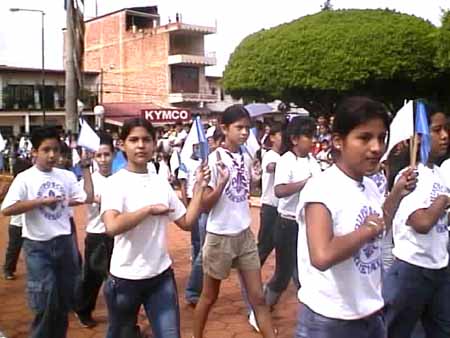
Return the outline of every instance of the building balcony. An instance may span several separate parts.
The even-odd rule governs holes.
[[[183,32],[195,34],[204,34],[202,35],[210,34],[214,34],[218,31],[216,27],[197,25],[188,24],[180,22],[174,22],[176,23],[171,23],[164,25],[159,26],[157,29],[157,33],[162,33],[182,31]]]
[[[173,103],[194,102],[204,102],[206,103],[213,102],[217,101],[217,95],[213,94],[201,93],[170,93],[169,96],[169,103]]]
[[[169,55],[168,60],[168,64],[171,65],[191,65],[210,66],[214,66],[218,63],[217,62],[215,55],[212,53],[204,56],[202,55],[176,54],[177,55]]]

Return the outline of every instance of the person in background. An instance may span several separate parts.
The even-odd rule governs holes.
[[[23,218],[25,217],[21,214],[11,216],[8,229],[8,234],[9,234],[7,247],[5,253],[5,261],[3,269],[4,273],[4,280],[11,280],[15,279],[15,273],[23,241],[22,234]],[[14,178],[21,172],[26,170],[32,166],[31,161],[22,159],[18,159],[14,168]]]
[[[431,148],[428,159],[421,159],[421,163],[417,163],[418,181],[417,188],[402,200],[395,215],[393,223],[393,231],[394,243],[393,253],[395,260],[385,277],[383,283],[383,295],[386,305],[384,312],[389,338],[396,338],[410,337],[418,322],[422,322],[427,338],[450,337],[450,277],[448,245],[449,240],[448,231],[448,216],[446,211],[450,205],[450,190],[446,185],[437,163],[442,156],[446,154],[449,144],[449,137],[446,125],[446,116],[444,112],[431,105],[427,105],[428,119],[431,141]],[[401,170],[399,176],[403,175]]]
[[[278,301],[281,295],[288,286],[291,277],[294,281],[296,288],[300,288],[297,270],[297,247],[298,225],[296,219],[296,208],[303,189],[308,180],[321,172],[320,168],[317,162],[310,154],[315,126],[315,121],[309,117],[296,117],[289,122],[283,136],[286,152],[278,159],[275,172],[274,185],[274,194],[278,199],[278,215],[275,227],[274,238],[276,261],[274,274],[265,287],[265,299],[267,305],[274,306]]]
[[[98,295],[101,286],[108,274],[113,245],[113,239],[107,235],[104,223],[100,220],[100,209],[103,191],[106,189],[107,179],[112,173],[112,162],[114,155],[114,149],[112,137],[108,134],[100,134],[100,148],[94,153],[94,159],[97,164],[98,169],[92,174],[92,178],[94,193],[94,199],[92,204],[87,205],[87,218],[83,265],[81,281],[78,291],[76,302],[75,311],[79,321],[82,326],[88,328],[96,326],[97,322],[93,319],[92,314],[95,308]]]

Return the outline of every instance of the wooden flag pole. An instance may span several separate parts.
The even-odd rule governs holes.
[[[416,134],[415,132],[414,136],[411,136],[410,141],[410,167],[415,169],[416,168],[417,156],[418,146],[419,140],[417,132]]]

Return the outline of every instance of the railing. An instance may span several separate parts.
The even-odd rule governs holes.
[[[217,101],[217,95],[213,94],[203,93],[170,93],[169,96],[169,102],[171,103],[186,102],[213,102]]]
[[[169,55],[168,60],[169,65],[176,64],[189,64],[210,65],[216,65],[217,61],[215,55],[214,56],[204,55],[205,56],[200,55],[178,54],[176,55]]]

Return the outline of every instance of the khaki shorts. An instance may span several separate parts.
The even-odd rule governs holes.
[[[249,228],[236,235],[219,235],[211,233],[206,233],[205,242],[203,248],[203,271],[214,279],[223,280],[229,276],[231,268],[236,268],[243,271],[260,269],[260,261],[256,242],[252,232]]]

